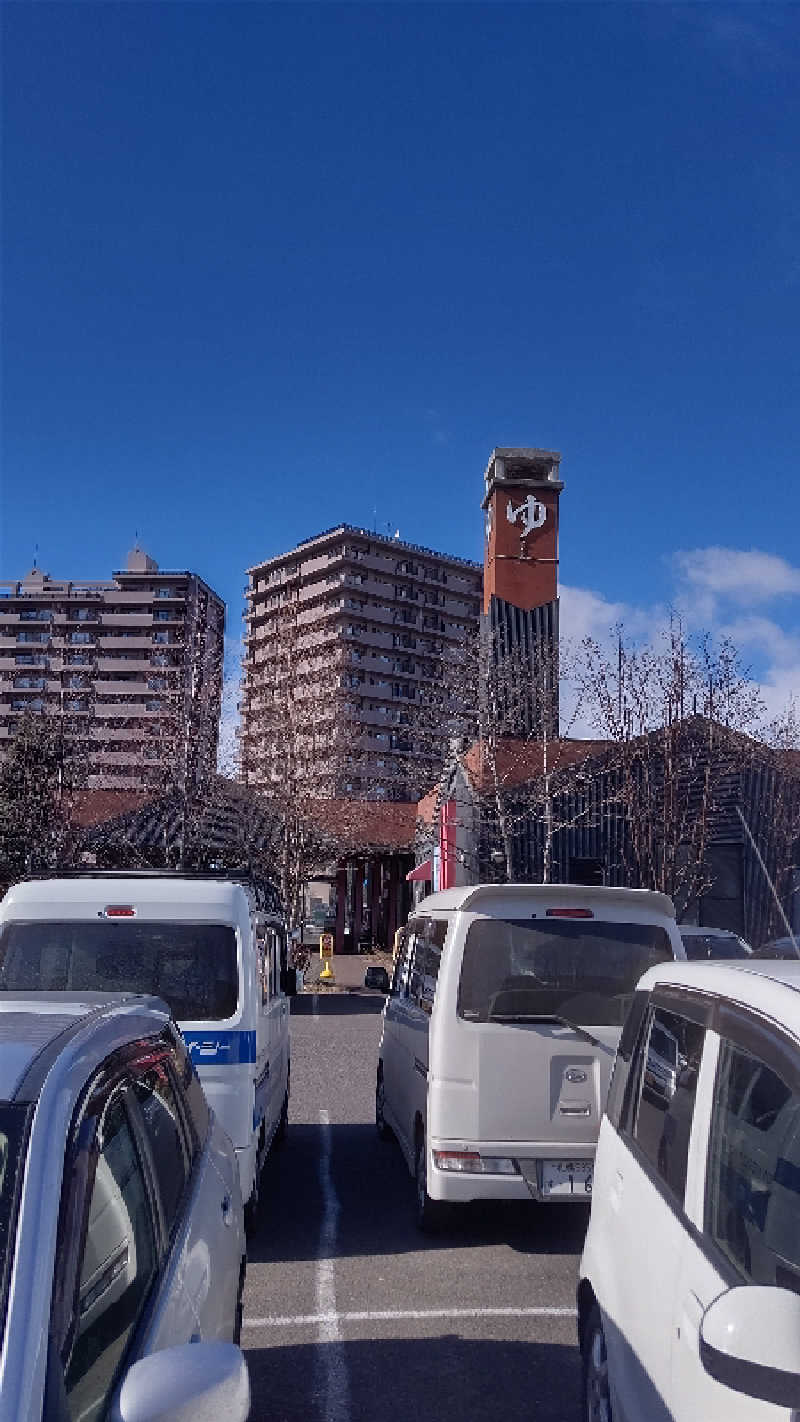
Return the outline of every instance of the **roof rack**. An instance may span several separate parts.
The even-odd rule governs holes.
[[[112,869],[99,869],[88,866],[78,869],[70,868],[31,872],[21,877],[17,882],[26,882],[56,879],[102,879],[109,880],[150,879],[182,879],[200,881],[240,883],[253,891],[257,908],[282,915],[283,907],[279,890],[270,880],[258,877],[245,870],[207,871],[187,869],[142,869],[134,870]]]

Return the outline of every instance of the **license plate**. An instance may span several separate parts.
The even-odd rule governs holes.
[[[544,1160],[542,1164],[542,1195],[547,1198],[583,1198],[590,1197],[592,1192],[593,1160]]]

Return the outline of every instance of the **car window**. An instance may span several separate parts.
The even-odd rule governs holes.
[[[686,934],[681,936],[687,959],[729,959],[746,958],[750,956],[749,948],[738,936],[732,933]]]
[[[643,1045],[643,1057],[639,1080],[639,1095],[633,1130],[633,1138],[664,1184],[681,1203],[685,1189],[689,1142],[695,1101],[697,1081],[705,1034],[704,1027],[676,1012],[658,1006],[652,1009]]]
[[[464,948],[457,1004],[458,1015],[468,1021],[519,1021],[561,1016],[583,1025],[623,1025],[638,979],[649,968],[674,957],[668,932],[662,925],[578,919],[504,920],[496,918],[477,918],[469,926]]]
[[[617,1129],[627,1129],[632,1091],[629,1086],[634,1055],[649,1001],[649,995],[645,992],[636,992],[624,1024],[617,1052],[605,1110],[611,1122]]]
[[[178,1038],[172,1047],[172,1057],[176,1080],[176,1087],[186,1108],[186,1113],[194,1138],[193,1143],[193,1156],[204,1144],[208,1134],[210,1118],[208,1105],[196,1071],[182,1038]]]
[[[421,997],[424,985],[426,954],[426,920],[416,920],[413,925],[409,925],[409,936],[413,941],[409,965],[408,992],[410,997],[418,1002]]]
[[[177,1021],[223,1020],[235,1014],[238,1001],[238,973],[236,935],[231,927],[220,924],[150,921],[133,919],[101,920],[12,922],[0,926],[0,989],[18,991],[100,991],[152,993],[164,998]]]
[[[421,1000],[421,1004],[429,1013],[432,1009],[441,963],[441,957],[447,933],[447,922],[443,920],[431,920],[426,922],[426,951]]]
[[[413,956],[409,965],[409,994],[424,1011],[431,1013],[441,960],[441,954],[447,931],[447,921],[420,918],[408,927],[413,930],[414,942]]]
[[[171,1234],[177,1218],[180,1203],[190,1171],[190,1161],[184,1138],[179,1109],[168,1070],[166,1053],[159,1060],[134,1076],[134,1088],[151,1150],[153,1163],[158,1185],[167,1233]]]
[[[16,1220],[25,1167],[28,1132],[33,1109],[24,1103],[0,1102],[0,1343],[3,1335],[8,1287],[15,1248]]]
[[[800,1097],[776,1071],[750,1052],[724,1039],[720,1046],[711,1130],[706,1187],[706,1231],[748,1283],[777,1285],[800,1292]]]
[[[93,1422],[103,1416],[115,1383],[119,1367],[145,1305],[156,1271],[155,1239],[142,1166],[122,1096],[118,1093],[107,1105],[100,1128],[99,1147],[88,1204],[88,1216],[79,1264],[79,1281],[69,1357],[65,1369],[65,1389],[72,1422]]]
[[[415,923],[411,920],[403,931],[404,935],[402,945],[395,964],[391,989],[393,994],[404,995],[408,987],[410,967],[412,961],[415,943]]]

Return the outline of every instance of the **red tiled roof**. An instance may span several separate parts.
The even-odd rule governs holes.
[[[71,798],[70,820],[79,828],[88,828],[113,820],[144,807],[156,797],[151,793],[131,791],[98,789],[100,790],[76,791]]]
[[[342,848],[383,848],[399,851],[413,851],[417,813],[417,803],[380,801],[360,801],[344,799],[307,801],[303,807],[303,815],[321,831],[327,834]]]
[[[504,786],[519,785],[544,773],[544,746],[542,742],[507,739],[498,742],[494,750],[494,768],[491,764],[486,744],[482,742],[475,742],[460,759],[476,789],[485,790],[491,785],[495,773]],[[575,765],[608,749],[610,742],[601,740],[565,740],[548,742],[548,766],[551,771],[561,770]]]

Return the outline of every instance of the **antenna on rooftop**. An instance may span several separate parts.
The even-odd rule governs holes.
[[[34,546],[34,556],[33,565],[34,569],[38,567],[38,560],[39,546],[37,542]]]

